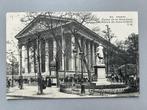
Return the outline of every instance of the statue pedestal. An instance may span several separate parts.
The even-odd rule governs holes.
[[[97,80],[106,78],[106,76],[105,65],[103,64],[98,65],[94,66],[95,72],[96,77],[97,75]]]
[[[108,85],[106,84],[112,84],[108,81],[107,80],[106,75],[106,71],[105,67],[106,69],[105,64],[98,64],[100,65],[95,65],[94,67],[96,78],[97,76],[97,81],[93,83],[96,83],[96,85],[106,85],[104,84]]]

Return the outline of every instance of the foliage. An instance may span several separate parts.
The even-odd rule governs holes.
[[[128,37],[128,38],[125,42],[125,43],[127,47],[127,51],[126,52],[128,53],[129,57],[130,61],[129,59],[128,63],[137,64],[138,62],[138,56],[139,58],[138,49],[138,34],[133,33],[129,36]]]
[[[18,67],[19,69],[19,64],[15,57],[13,55],[12,57],[9,61],[9,62],[6,63],[7,67],[6,65],[7,69],[6,72],[8,73],[6,74],[13,75],[11,74],[18,75],[19,71]]]
[[[114,73],[115,70],[113,69],[120,67],[121,65],[130,64],[134,64],[137,66],[135,67],[137,70],[138,72],[138,56],[139,58],[138,51],[138,34],[132,33],[132,35],[131,33],[125,41],[117,41],[116,43],[116,47],[120,50],[117,52],[113,52],[113,50],[109,49],[108,51],[108,55],[110,55],[110,58],[108,59],[110,70],[113,70]]]

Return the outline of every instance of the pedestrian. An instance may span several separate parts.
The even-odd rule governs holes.
[[[18,85],[19,89],[21,86],[21,80],[19,76],[18,83],[19,87]]]
[[[46,89],[46,82],[43,78],[42,80],[42,85],[43,89]]]
[[[10,81],[11,80],[7,79],[7,88],[11,87],[10,86]]]

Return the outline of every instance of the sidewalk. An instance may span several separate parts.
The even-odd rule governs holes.
[[[9,88],[7,95],[7,99],[47,99],[62,98],[92,98],[96,97],[94,98],[103,97],[101,98],[106,97],[119,97],[123,96],[124,98],[124,94],[122,94],[119,96],[115,94],[111,95],[106,95],[108,96],[104,95],[103,96],[101,95],[94,96],[90,95],[81,95],[71,94],[63,93],[58,90],[60,89],[55,86],[49,87],[47,87],[47,88],[43,90],[43,94],[42,95],[38,95],[37,93],[38,87],[36,86],[30,86],[24,85],[23,89],[21,90],[16,86],[12,88],[13,87]],[[125,93],[125,97],[134,96],[136,96],[136,94],[131,94],[133,93],[129,94],[126,96],[126,95]]]
[[[47,88],[43,90],[43,94],[42,95],[38,95],[37,93],[38,87],[36,86],[28,86],[24,85],[23,89],[21,90],[17,87],[9,88],[7,95],[7,99],[11,99],[15,98],[13,99],[17,98],[15,99],[22,98],[63,98],[67,97],[71,98],[78,97],[78,95],[72,94],[68,94],[60,92],[59,93],[59,88],[55,87],[56,86],[51,87],[47,87]]]

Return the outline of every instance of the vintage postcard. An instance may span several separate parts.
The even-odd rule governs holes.
[[[39,99],[62,98],[78,98],[121,97],[130,97],[139,96],[139,59],[138,40],[139,36],[138,27],[138,13],[129,11],[123,12],[98,12],[93,12],[8,12],[6,16],[6,83],[7,87],[6,99]]]

